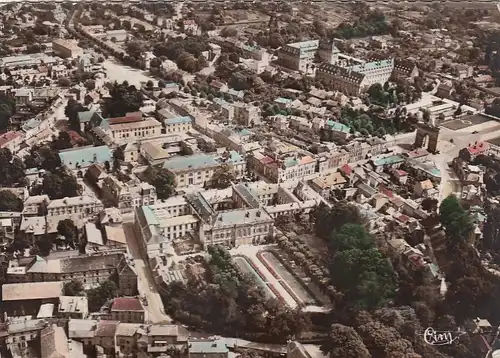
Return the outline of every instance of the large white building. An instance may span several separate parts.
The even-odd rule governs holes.
[[[307,65],[312,64],[319,46],[319,40],[309,40],[311,41],[306,41],[288,44],[281,47],[278,51],[278,62],[283,66],[295,70],[304,72],[307,68]]]
[[[149,118],[144,120],[136,120],[132,117],[124,117],[123,120],[120,118],[114,118],[110,119],[106,122],[101,124],[101,128],[114,142],[121,143],[135,142],[140,139],[158,136],[161,132],[162,126],[160,122],[153,118]]]
[[[316,77],[324,81],[330,85],[336,90],[338,90],[348,95],[355,96],[366,90],[372,85],[378,83],[384,85],[390,78],[394,69],[394,59],[382,60],[358,64],[350,65],[323,63],[319,65],[316,71]]]
[[[214,172],[225,162],[233,172],[236,179],[241,179],[245,173],[246,165],[245,159],[238,153],[234,151],[230,151],[224,155],[197,154],[189,156],[181,156],[168,159],[164,162],[163,168],[167,169],[175,178],[177,188],[182,188],[192,186],[203,186],[211,182]]]

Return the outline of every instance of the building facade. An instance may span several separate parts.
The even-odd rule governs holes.
[[[306,41],[288,44],[280,48],[278,52],[278,61],[281,65],[290,69],[305,72],[307,68],[313,61],[316,55],[316,53],[319,47],[319,40],[309,40],[311,41]]]

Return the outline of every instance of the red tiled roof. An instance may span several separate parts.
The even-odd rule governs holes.
[[[98,323],[97,328],[95,332],[95,336],[100,337],[114,337],[119,322],[117,321],[107,321],[103,320]]]
[[[274,163],[274,159],[271,158],[267,156],[266,156],[259,160],[263,164],[269,164]]]
[[[210,83],[211,86],[219,89],[223,87],[224,85],[225,87],[225,84],[219,81],[218,81],[215,80]]]
[[[402,222],[405,223],[408,221],[409,221],[410,218],[406,215],[403,214],[399,216],[398,215],[397,219]]]
[[[418,148],[414,150],[407,153],[407,156],[410,158],[416,158],[424,156],[429,154],[429,153],[426,149],[422,148]]]
[[[398,170],[400,169],[396,170],[397,174],[400,176],[405,176],[409,174],[405,171],[403,170]]]
[[[22,136],[22,134],[21,132],[9,131],[0,136],[0,147],[6,144],[16,138]]]
[[[392,191],[388,189],[383,186],[380,186],[379,188],[381,193],[382,193],[391,198],[393,197],[393,193]]]
[[[111,309],[113,311],[144,311],[144,309],[139,299],[134,297],[125,298],[121,297],[123,298],[116,298],[113,302]]]
[[[347,164],[343,165],[340,169],[343,173],[349,176],[352,172],[352,168]]]
[[[483,142],[478,142],[475,144],[470,145],[467,149],[473,155],[479,154],[485,152],[489,147],[487,143]]]
[[[83,137],[82,137],[76,132],[72,130],[68,131],[68,134],[72,140],[77,141],[83,140]]]

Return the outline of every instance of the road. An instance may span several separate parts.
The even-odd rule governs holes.
[[[152,276],[149,266],[144,258],[134,231],[133,228],[133,223],[124,223],[123,225],[127,241],[128,252],[133,258],[138,277],[138,290],[141,297],[146,297],[148,304],[145,308],[146,310],[146,322],[158,324],[172,324],[172,319],[164,313],[164,307],[160,296],[158,292],[157,285]]]

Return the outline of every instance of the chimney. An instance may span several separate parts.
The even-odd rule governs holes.
[[[259,211],[258,212],[257,210],[256,217],[260,217],[261,216],[261,212]]]
[[[249,212],[246,212],[245,215],[246,218],[249,218],[250,215]]]

